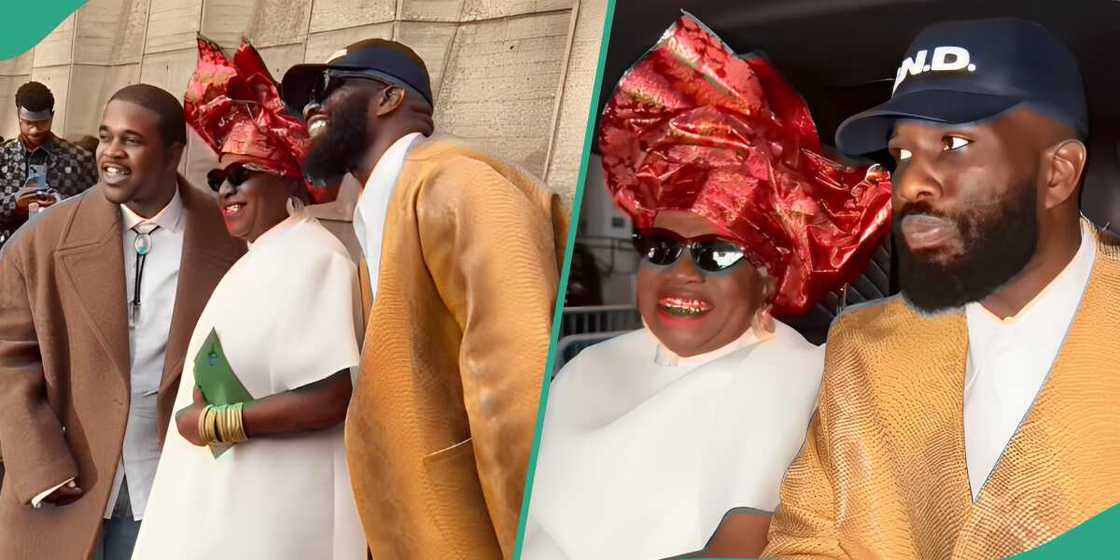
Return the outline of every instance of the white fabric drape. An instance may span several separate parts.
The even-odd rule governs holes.
[[[303,434],[255,439],[239,444],[215,459],[208,448],[193,446],[180,436],[172,419],[134,556],[135,560],[200,558],[364,560],[366,548],[346,467],[342,426]],[[195,382],[192,367],[200,346],[212,329],[216,329],[232,369],[255,400],[302,386],[349,368],[354,373],[359,360],[355,315],[360,312],[356,270],[344,247],[313,218],[297,214],[262,235],[219,283],[199,320],[188,347],[187,358],[174,410],[190,405]]]

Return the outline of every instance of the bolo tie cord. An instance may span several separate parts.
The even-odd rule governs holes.
[[[136,272],[134,284],[134,292],[132,301],[130,307],[130,326],[135,326],[138,322],[140,309],[141,289],[143,271],[147,256],[150,252],[152,245],[150,235],[160,228],[157,224],[155,227],[146,232],[141,232],[137,226],[131,229],[138,235],[133,244],[136,255]]]

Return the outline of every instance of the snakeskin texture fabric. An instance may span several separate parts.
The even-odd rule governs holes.
[[[1120,251],[1114,239],[1101,237],[1090,283],[1045,385],[974,503],[971,496],[966,467],[962,413],[968,337],[965,316],[959,312],[923,317],[898,297],[854,308],[841,315],[831,333],[820,402],[801,454],[788,471],[764,556],[798,558],[995,558],[1016,554],[1047,542],[1120,501],[1120,408],[1115,405],[1120,389],[1120,349],[1106,337],[1120,329]]]
[[[346,423],[348,462],[357,504],[374,559],[475,559],[508,558],[512,555],[549,344],[563,243],[567,229],[567,211],[540,181],[518,169],[448,138],[430,138],[413,148],[404,162],[386,217],[380,266],[377,292],[370,312],[361,365]]]

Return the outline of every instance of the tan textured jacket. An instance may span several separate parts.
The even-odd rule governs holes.
[[[965,316],[959,312],[923,319],[898,298],[845,313],[831,331],[818,413],[812,420],[804,449],[787,473],[765,556],[816,558],[992,558],[1009,556],[1043,544],[1120,501],[1120,346],[1113,341],[1120,328],[1120,250],[1113,239],[1100,238],[1088,288],[1046,383],[974,504],[966,471],[962,413],[968,336]]]
[[[374,559],[404,559],[507,558],[512,555],[549,341],[568,217],[559,200],[531,175],[448,139],[430,139],[413,148],[404,163],[387,214],[376,298],[369,317],[360,372],[346,424],[346,444],[357,503]]]
[[[0,253],[0,439],[3,443],[6,472],[0,496],[0,559],[80,559],[88,556],[96,541],[122,449],[129,404],[130,369],[121,214],[118,206],[107,201],[100,185],[54,206],[17,232]],[[212,194],[191,187],[180,177],[185,226],[183,251],[163,374],[158,397],[159,426],[168,426],[190,336],[198,317],[218,281],[245,250],[245,244],[229,237]],[[86,494],[69,506],[34,509],[27,503],[38,493],[73,476]]]

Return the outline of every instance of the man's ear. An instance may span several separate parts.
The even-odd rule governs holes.
[[[173,168],[179,168],[186,145],[186,143],[180,142],[174,142],[168,149],[168,157],[170,162],[174,162]]]
[[[404,104],[406,95],[404,89],[394,85],[390,85],[377,94],[376,101],[376,109],[375,114],[378,116],[385,116],[400,109]]]
[[[1044,203],[1046,209],[1051,209],[1064,203],[1077,194],[1087,161],[1087,148],[1081,141],[1074,139],[1067,139],[1045,150],[1043,154],[1046,172],[1046,182],[1042,195]]]

